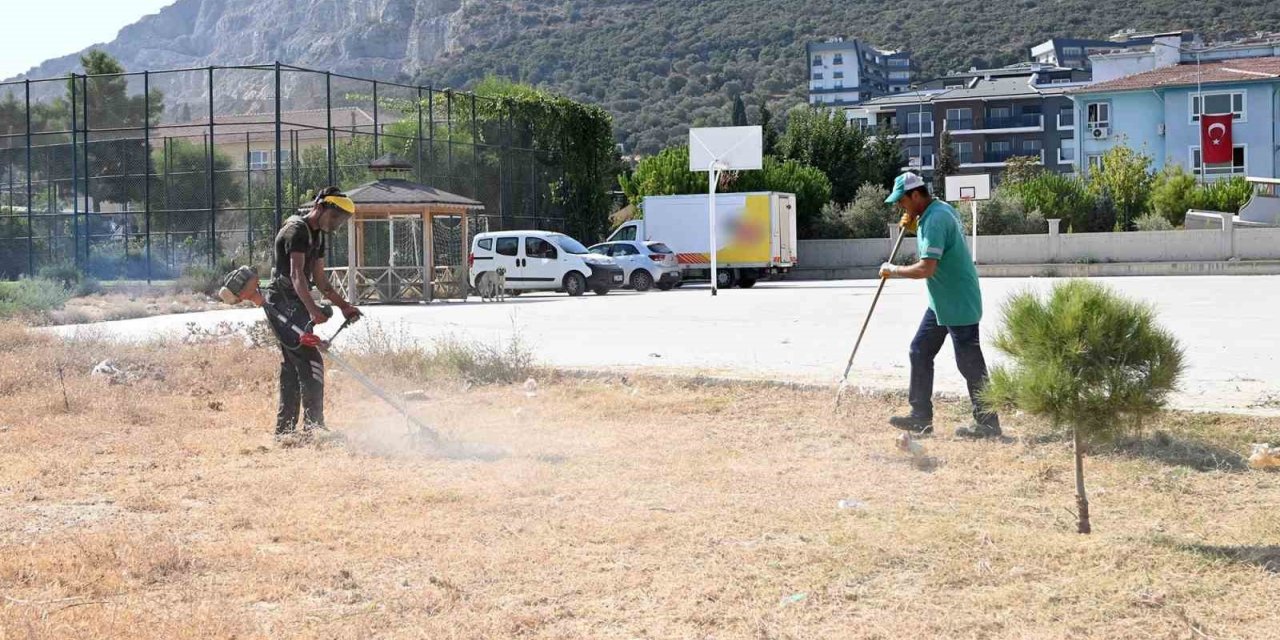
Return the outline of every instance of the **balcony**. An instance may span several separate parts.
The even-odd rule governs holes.
[[[1009,159],[1015,157],[1024,157],[1030,155],[1025,152],[1011,151],[996,152],[988,151],[981,162],[973,162],[971,157],[961,157],[960,162],[961,168],[998,168],[1006,166]],[[1042,148],[1038,153],[1038,164],[1044,165],[1044,152]]]
[[[902,171],[924,171],[933,170],[935,165],[935,157],[933,153],[926,154],[922,157],[917,155],[909,155],[907,165],[901,168]],[[913,151],[908,151],[908,154],[913,154]]]
[[[923,123],[915,122],[907,122],[905,129],[900,131],[898,134],[900,138],[932,138],[934,134],[933,122],[927,121]]]
[[[1044,130],[1044,119],[1042,114],[1022,114],[1018,116],[987,118],[983,121],[977,121],[973,119],[955,119],[947,118],[945,128],[953,134],[1013,133],[1025,133],[1040,132]]]

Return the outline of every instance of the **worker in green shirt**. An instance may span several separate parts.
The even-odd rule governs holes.
[[[909,399],[911,410],[909,415],[891,418],[890,423],[897,428],[919,434],[932,434],[934,361],[947,336],[951,338],[959,371],[965,377],[972,406],[973,423],[956,429],[956,436],[979,438],[1001,436],[998,415],[986,406],[979,397],[989,378],[979,339],[979,324],[982,317],[982,301],[977,272],[965,241],[963,228],[956,210],[947,203],[933,198],[920,175],[908,172],[898,177],[885,203],[896,203],[903,211],[903,232],[917,230],[919,260],[910,266],[898,266],[885,262],[880,269],[881,278],[926,279],[929,304],[910,348],[911,365]]]

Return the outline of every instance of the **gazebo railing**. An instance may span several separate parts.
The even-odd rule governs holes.
[[[417,300],[428,301],[426,271],[424,267],[374,267],[354,267],[355,294],[349,291],[348,278],[352,267],[331,267],[326,269],[330,282],[341,295],[355,304],[383,302],[387,303],[402,302]]]

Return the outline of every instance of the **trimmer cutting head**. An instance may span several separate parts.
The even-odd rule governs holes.
[[[218,294],[220,299],[225,303],[234,305],[246,300],[253,301],[259,297],[259,277],[256,270],[249,266],[240,266],[225,276],[223,285]]]

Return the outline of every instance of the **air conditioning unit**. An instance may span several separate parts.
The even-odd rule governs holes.
[[[1091,130],[1091,135],[1093,139],[1104,139],[1110,136],[1110,131],[1109,127],[1093,127]]]

